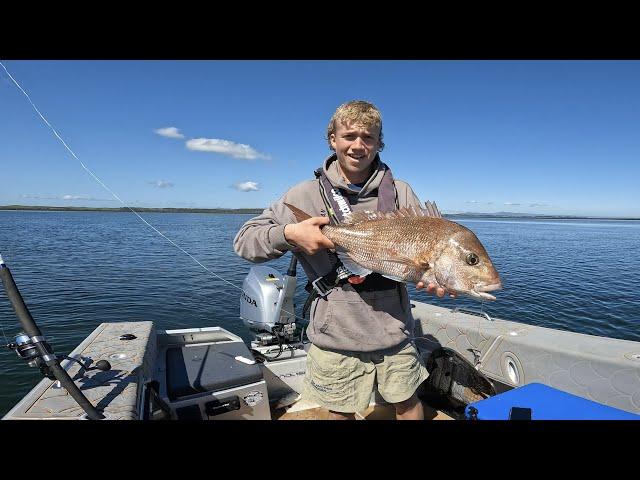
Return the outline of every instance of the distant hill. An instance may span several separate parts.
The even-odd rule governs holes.
[[[445,213],[442,215],[448,218],[453,217],[467,217],[490,218],[516,218],[539,219],[572,219],[615,220],[640,220],[640,217],[613,217],[591,216],[559,215],[525,213],[507,212],[484,213],[470,212],[466,212],[462,213]]]
[[[443,215],[448,216],[480,216],[503,217],[524,217],[539,216],[541,215],[528,213],[504,212],[487,213],[471,212],[463,212],[461,213],[447,213]]]
[[[565,219],[620,220],[640,220],[640,217],[609,217],[587,216],[555,215],[544,215],[528,213],[504,212],[487,213],[469,212],[462,213],[442,213],[445,218],[469,217],[478,218],[516,218],[539,219]],[[166,213],[199,213],[222,214],[249,214],[256,215],[262,213],[263,208],[245,208],[239,209],[217,208],[162,208],[130,207],[135,211],[141,213],[145,212]],[[80,207],[58,206],[36,206],[14,205],[8,205],[4,206],[0,206],[0,210],[33,211],[86,211],[109,212],[131,212],[128,208],[123,207],[115,208]]]

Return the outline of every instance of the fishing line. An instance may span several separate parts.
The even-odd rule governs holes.
[[[72,156],[79,162],[83,169],[107,191],[126,208],[138,217],[141,221],[174,246],[193,260],[205,270],[212,275],[238,290],[243,291],[242,288],[228,281],[209,269],[193,256],[161,232],[148,222],[129,206],[114,192],[97,177],[76,155],[61,137],[55,129],[41,113],[25,90],[20,85],[8,71],[4,64],[1,61],[0,64],[8,76],[16,86],[25,96],[33,108],[40,117]],[[286,313],[293,316],[298,319],[305,320],[286,310],[281,310]]]
[[[4,329],[2,323],[0,323],[0,327],[2,330],[3,336],[7,345],[9,344],[9,342]]]

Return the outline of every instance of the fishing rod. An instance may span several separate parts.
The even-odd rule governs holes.
[[[29,366],[38,367],[41,373],[48,378],[57,380],[67,391],[86,413],[88,418],[92,420],[98,420],[106,418],[103,414],[93,406],[75,383],[70,377],[66,370],[62,368],[51,346],[45,339],[28,309],[9,270],[0,253],[0,277],[7,295],[25,333],[16,336],[15,342],[7,345],[10,349],[15,350],[18,356],[28,362]],[[110,370],[110,365],[105,360],[94,368],[102,370]]]

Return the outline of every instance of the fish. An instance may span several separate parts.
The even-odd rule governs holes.
[[[337,225],[322,225],[321,232],[336,245],[335,251],[345,267],[353,274],[364,278],[374,271],[398,282],[432,283],[451,292],[468,296],[477,300],[496,300],[495,296],[488,293],[502,288],[502,281],[485,248],[475,234],[468,228],[450,220],[443,218],[435,202],[425,202],[425,208],[407,207],[391,212],[367,211],[351,213],[345,216],[345,221]],[[291,204],[285,203],[299,222],[312,217]]]

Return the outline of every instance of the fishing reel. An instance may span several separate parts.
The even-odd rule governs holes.
[[[15,351],[19,358],[27,362],[30,367],[37,367],[43,375],[52,380],[56,380],[50,368],[46,364],[38,348],[33,340],[30,336],[20,332],[15,338],[14,342],[8,344],[7,347],[11,350]],[[42,341],[40,343],[48,355],[53,353],[51,346],[46,342]]]
[[[37,367],[43,375],[52,380],[57,380],[50,368],[46,364],[44,359],[38,348],[35,344],[34,339],[23,333],[19,333],[15,338],[14,342],[8,344],[7,348],[16,352],[19,358],[27,362],[30,367]],[[96,362],[95,366],[91,367],[72,357],[55,355],[58,358],[64,358],[78,363],[85,371],[92,370],[96,370],[107,371],[111,369],[110,363],[104,359]],[[46,352],[47,356],[53,355],[53,350],[49,344],[42,339],[40,343]]]

